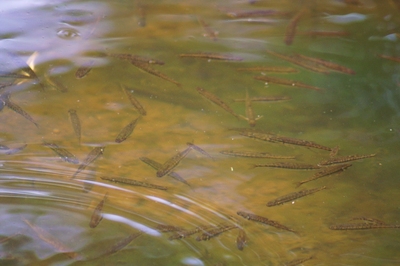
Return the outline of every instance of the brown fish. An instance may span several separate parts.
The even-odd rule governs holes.
[[[269,83],[273,83],[277,84],[284,85],[292,87],[298,87],[305,88],[318,91],[323,91],[323,89],[318,87],[313,86],[297,81],[284,79],[280,78],[263,76],[255,76],[254,79],[262,81]]]
[[[303,184],[311,181],[315,180],[324,176],[330,175],[335,173],[343,171],[347,168],[353,165],[351,164],[339,164],[341,165],[336,165],[328,167],[323,168],[322,170],[314,174],[311,178],[298,182],[296,187],[298,187]]]
[[[170,225],[158,224],[156,227],[157,230],[161,232],[167,232],[182,231],[183,229],[184,228]]]
[[[137,122],[140,117],[138,117],[132,121],[126,126],[122,129],[118,135],[115,140],[116,143],[120,143],[127,139],[132,133],[134,129],[136,126]]]
[[[89,60],[91,61],[86,62],[80,67],[79,67],[75,73],[75,77],[79,79],[83,78],[88,75],[89,72],[91,71],[95,61],[93,60]]]
[[[287,45],[291,45],[296,34],[296,29],[299,21],[308,11],[308,9],[304,8],[302,8],[290,21],[286,29],[285,34],[285,44]]]
[[[142,56],[124,53],[118,53],[120,54],[115,53],[111,53],[106,55],[122,60],[125,60],[131,62],[131,64],[133,60],[135,62],[142,63],[151,64],[164,65],[164,62],[160,60],[155,59]]]
[[[8,93],[3,93],[0,97],[0,101],[6,106],[17,113],[21,115],[28,120],[34,124],[38,129],[38,125],[29,114],[16,104],[10,101],[10,93],[6,92]]]
[[[193,146],[188,144],[188,146],[184,151],[180,152],[179,152],[168,160],[158,169],[157,174],[156,172],[157,177],[161,177],[169,173],[179,164],[182,159],[186,157],[189,152],[194,148],[191,147]]]
[[[302,197],[312,194],[319,191],[328,188],[325,186],[321,186],[323,187],[320,187],[312,189],[307,189],[295,192],[290,193],[286,195],[279,197],[276,199],[267,203],[267,206],[270,207],[282,204],[286,202],[289,202]]]
[[[108,194],[108,191],[104,196],[103,198],[98,204],[94,210],[89,224],[90,228],[95,228],[100,223],[103,218],[102,210],[106,199]]]
[[[295,54],[294,58],[298,58],[304,60],[315,63],[318,65],[321,65],[332,70],[334,70],[343,73],[353,75],[357,73],[355,71],[351,69],[335,63],[321,59],[317,58],[314,58],[299,54]]]
[[[291,100],[291,97],[285,96],[267,96],[265,97],[254,97],[249,99],[253,102],[258,101],[272,102],[277,101]],[[245,102],[245,99],[235,99],[232,101],[237,102]]]
[[[87,156],[74,174],[71,179],[74,179],[76,176],[78,174],[83,170],[91,163],[96,160],[99,156],[103,154],[105,147],[103,146],[101,147],[95,147]]]
[[[227,54],[209,53],[201,52],[199,53],[192,53],[180,54],[180,57],[200,58],[202,59],[215,60],[234,61],[241,61],[244,59],[240,57]]]
[[[205,231],[205,232],[196,238],[197,241],[201,241],[208,240],[222,233],[232,229],[239,228],[235,225],[224,225],[213,229]]]
[[[247,219],[269,225],[274,227],[292,232],[296,232],[295,231],[275,221],[268,219],[268,218],[257,215],[254,214],[241,211],[238,211],[237,214]]]
[[[69,109],[68,111],[70,120],[74,131],[78,139],[78,142],[80,145],[81,141],[81,125],[79,117],[77,114],[77,111],[74,109]]]
[[[59,252],[61,253],[65,253],[69,258],[77,258],[81,256],[77,252],[72,252],[70,248],[66,246],[58,240],[53,237],[50,233],[39,227],[31,223],[28,220],[24,219],[22,220],[36,233],[38,237],[44,241],[49,244]]]
[[[289,14],[289,12],[282,11],[276,10],[268,9],[266,10],[260,10],[240,11],[231,11],[227,13],[228,16],[234,18],[245,18],[254,17],[273,16],[285,16]]]
[[[386,55],[380,54],[379,57],[390,60],[395,62],[399,62],[400,64],[400,57],[394,57]]]
[[[64,93],[67,92],[68,92],[68,88],[62,83],[57,79],[54,77],[50,77],[48,73],[46,72],[45,71],[44,76],[45,78],[48,83],[57,90]]]
[[[176,233],[172,235],[167,239],[172,240],[185,238],[189,236],[202,231],[204,232],[209,229],[214,228],[216,227],[209,225],[202,225],[204,226],[199,226],[194,229],[188,230],[180,230]]]
[[[374,157],[377,154],[371,154],[367,155],[352,155],[337,157],[331,158],[327,160],[324,160],[319,163],[319,165],[325,165],[338,164],[342,163],[356,160],[360,160],[366,158]]]
[[[400,224],[384,224],[364,223],[351,223],[349,224],[338,224],[329,226],[329,229],[334,230],[355,230],[374,229],[385,229],[396,228],[400,228]]]
[[[294,163],[288,162],[273,162],[275,163],[259,164],[254,164],[253,167],[269,167],[278,168],[293,169],[310,170],[314,169],[318,169],[321,168],[317,165],[307,164]]]
[[[369,223],[378,224],[386,224],[386,223],[380,220],[374,218],[366,217],[355,217],[350,220],[361,220]]]
[[[245,245],[247,241],[247,236],[245,232],[242,228],[239,228],[238,233],[238,235],[236,241],[237,247],[239,250],[243,250]]]
[[[138,68],[150,74],[163,79],[172,83],[173,83],[179,87],[183,86],[178,82],[169,77],[162,73],[150,67],[149,64],[136,61],[132,60],[131,63]]]
[[[256,120],[258,120],[262,118],[264,116],[255,117],[254,111],[252,107],[252,101],[251,101],[247,91],[246,89],[245,107],[246,113],[246,117],[239,115],[239,116],[245,120],[247,120],[249,125],[253,128],[256,124]]]
[[[285,263],[284,266],[295,266],[300,264],[304,262],[312,259],[314,257],[312,256],[305,258],[295,259],[291,261]]]
[[[222,108],[226,111],[234,116],[239,119],[239,115],[238,115],[224,102],[218,97],[215,95],[203,89],[204,88],[197,87],[196,89],[199,94],[200,94],[209,100]]]
[[[298,70],[290,67],[282,67],[276,66],[274,67],[254,67],[242,68],[238,68],[237,71],[251,71],[264,72],[283,73],[295,73],[299,72]]]
[[[75,164],[78,164],[79,162],[79,161],[72,153],[65,149],[60,147],[56,144],[43,141],[43,143],[42,145],[51,149],[60,157],[63,161]]]
[[[122,85],[121,86],[125,92],[127,96],[132,104],[142,116],[146,116],[147,112],[146,111],[140,103],[133,95],[131,91],[132,90],[130,90]]]
[[[131,179],[123,178],[118,178],[104,177],[100,177],[101,179],[113,182],[131,185],[135,186],[139,186],[143,187],[156,189],[163,190],[167,190],[168,188],[166,187],[152,184],[139,181]]]
[[[295,157],[293,156],[288,156],[274,155],[267,153],[261,152],[243,151],[239,151],[228,150],[224,151],[220,151],[220,153],[226,155],[239,157],[258,158],[278,159],[295,159]]]
[[[106,249],[102,256],[110,255],[115,253],[127,246],[130,242],[142,235],[143,233],[144,232],[141,231],[131,234],[124,238],[118,241],[111,246]]]

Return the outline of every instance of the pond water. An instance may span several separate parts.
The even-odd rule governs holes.
[[[45,1],[14,0],[1,3],[0,80],[0,210],[2,221],[0,232],[0,264],[6,265],[301,265],[400,265],[400,232],[400,200],[398,170],[400,130],[400,4],[399,0],[379,1],[312,0],[160,1]],[[353,155],[376,155],[369,158],[347,162],[353,166],[296,187],[296,183],[310,178],[328,166],[307,170],[254,166],[261,163],[279,167],[280,162],[318,166],[321,161],[330,159],[330,149],[337,146],[341,149],[331,158]],[[322,187],[318,192],[271,207],[267,203],[294,192]],[[224,154],[220,151],[262,153],[294,157],[294,159],[249,158]],[[333,230],[333,225],[349,224],[359,230]],[[162,232],[160,225],[179,226],[178,232]],[[186,232],[193,229],[197,234],[173,240],[169,238]],[[251,99],[262,97],[285,97],[279,101],[256,101]],[[125,179],[148,187],[114,182],[116,177]],[[244,219],[238,212],[250,213],[266,218]],[[283,73],[262,69],[248,69],[258,67],[285,68]],[[303,58],[298,55],[325,60],[327,66]],[[143,161],[143,156],[157,162],[153,168]],[[238,247],[244,232],[247,238],[241,251]],[[261,135],[266,141],[244,135]],[[339,71],[330,69],[333,63],[339,65]],[[212,230],[225,230],[213,237]],[[315,148],[317,144],[330,148],[326,150]],[[168,174],[159,178],[163,169]]]

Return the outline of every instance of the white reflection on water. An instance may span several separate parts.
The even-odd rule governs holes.
[[[128,219],[122,216],[111,214],[104,213],[103,216],[105,218],[110,220],[115,221],[119,223],[123,223],[138,230],[140,230],[146,233],[147,234],[154,236],[161,236],[161,234],[157,231],[151,228],[144,225]]]

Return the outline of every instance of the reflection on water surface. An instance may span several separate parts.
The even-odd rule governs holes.
[[[398,197],[396,172],[399,131],[399,6],[398,2],[328,0],[324,1],[193,1],[189,2],[163,1],[18,1],[2,6],[0,93],[0,164],[1,200],[0,259],[3,265],[231,265],[395,265],[400,261],[398,251]]]

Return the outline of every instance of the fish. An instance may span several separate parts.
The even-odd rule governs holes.
[[[291,261],[285,263],[284,266],[295,266],[300,264],[304,262],[312,259],[314,257],[312,256],[305,258],[295,259]]]
[[[139,186],[143,187],[156,189],[163,190],[167,190],[168,188],[166,187],[148,183],[143,182],[131,179],[123,178],[118,178],[104,177],[100,177],[101,179],[113,182],[131,185],[135,186]]]
[[[246,106],[246,117],[245,117],[241,115],[239,116],[245,120],[247,120],[249,125],[252,127],[254,127],[256,124],[256,120],[258,120],[262,118],[264,116],[260,116],[256,118],[255,119],[254,111],[252,107],[252,103],[249,97],[248,92],[246,89],[245,108]]]
[[[300,66],[304,68],[318,73],[329,74],[329,71],[325,68],[321,68],[320,66],[313,64],[308,63],[310,62],[305,62],[301,60],[300,60],[296,57],[295,56],[285,55],[275,52],[268,50],[267,49],[267,53],[275,56],[284,60]]]
[[[224,225],[213,229],[205,231],[205,232],[196,238],[197,241],[204,241],[214,237],[226,231],[238,228],[238,226],[234,225]]]
[[[115,140],[116,143],[120,143],[124,141],[131,135],[133,131],[136,126],[137,122],[140,117],[138,117],[132,121],[120,131],[120,132],[117,136]]]
[[[317,165],[307,164],[294,163],[286,162],[273,162],[275,163],[259,164],[254,164],[253,167],[271,167],[276,168],[295,169],[310,170],[314,169],[318,169],[321,168]]]
[[[24,149],[27,145],[28,144],[25,144],[19,147],[13,148],[9,148],[8,146],[0,144],[0,154],[12,155],[17,153]]]
[[[196,89],[199,94],[200,94],[209,100],[222,108],[226,111],[234,116],[239,119],[239,115],[238,115],[224,102],[218,97],[215,95],[203,89],[204,88],[197,87]]]
[[[205,35],[206,36],[213,40],[213,41],[217,41],[218,32],[214,30],[202,19],[198,17],[197,18],[197,19],[199,23],[202,27],[205,32],[206,32]]]
[[[277,84],[284,85],[292,87],[298,87],[305,88],[317,91],[323,91],[324,89],[306,84],[298,81],[284,79],[280,78],[263,76],[255,76],[254,79],[262,81],[269,83],[273,83]]]
[[[58,90],[63,93],[68,92],[68,88],[65,86],[60,82],[56,79],[55,78],[51,78],[47,73],[46,71],[44,74],[44,76],[47,82],[57,90]]]
[[[75,109],[69,109],[68,111],[70,120],[74,131],[76,136],[78,138],[78,142],[80,145],[81,141],[81,125],[80,120]]]
[[[142,116],[146,116],[147,114],[146,110],[143,107],[137,99],[132,95],[131,90],[130,90],[122,85],[120,85],[125,92],[127,96],[132,104]]]
[[[371,154],[367,155],[352,155],[337,157],[331,158],[327,160],[324,160],[319,163],[319,165],[323,166],[325,165],[338,164],[351,161],[360,160],[366,158],[374,157],[377,154]]]
[[[162,73],[150,67],[149,64],[133,60],[131,60],[131,64],[132,64],[138,68],[150,74],[163,79],[172,83],[178,86],[178,87],[182,87],[182,84],[169,77]]]
[[[75,252],[72,252],[70,248],[66,246],[58,240],[54,238],[51,234],[40,227],[33,224],[27,220],[23,218],[22,220],[35,232],[38,237],[44,241],[49,244],[59,252],[64,253],[70,258],[76,259],[77,258],[82,256]]]
[[[366,223],[350,223],[348,224],[338,224],[329,226],[329,229],[334,230],[355,230],[374,229],[383,229],[396,228],[400,228],[400,224],[386,224]]]
[[[21,115],[28,120],[34,124],[37,128],[39,127],[38,125],[30,115],[19,106],[16,104],[10,101],[10,94],[8,91],[7,93],[3,93],[0,97],[0,101],[3,102],[4,105],[17,113]]]
[[[265,101],[267,102],[276,101],[291,100],[291,97],[285,96],[267,96],[265,97],[256,97],[249,99],[253,102],[258,101]],[[235,99],[232,101],[237,102],[245,102],[245,99]]]
[[[212,53],[201,52],[197,53],[187,53],[181,54],[178,56],[183,57],[198,58],[211,60],[215,60],[234,61],[243,61],[243,58],[237,56],[226,54]]]
[[[311,181],[315,180],[324,176],[330,175],[335,173],[343,171],[347,168],[353,165],[351,164],[339,164],[341,165],[336,165],[328,167],[323,168],[322,170],[314,174],[311,178],[298,182],[296,187],[298,187],[303,184]]]
[[[386,223],[380,220],[374,218],[366,217],[355,217],[350,220],[360,220],[371,223],[376,224],[386,224]]]
[[[74,174],[71,179],[73,179],[91,163],[96,160],[99,156],[103,154],[105,147],[103,146],[99,147],[96,147],[91,151],[80,165],[77,170]]]
[[[214,226],[208,225],[201,225],[203,226],[199,226],[194,229],[190,230],[180,230],[176,233],[172,235],[167,239],[171,240],[180,239],[185,238],[196,233],[207,230],[211,228],[215,228]]]
[[[294,17],[290,20],[285,32],[285,39],[284,41],[286,45],[291,45],[293,42],[294,38],[296,34],[296,29],[299,21],[308,11],[308,9],[304,8],[303,8],[297,13],[296,13]]]
[[[95,228],[100,223],[103,218],[102,210],[106,199],[108,195],[108,191],[104,196],[103,198],[98,204],[94,210],[89,223],[89,227],[91,228]]]
[[[330,154],[329,153],[330,158],[332,158],[336,156],[337,156],[338,153],[340,148],[338,147],[340,146],[334,146],[336,147],[332,148]]]
[[[106,55],[122,60],[125,60],[131,62],[131,63],[134,62],[150,64],[164,65],[165,64],[163,61],[151,58],[135,55],[131,54],[123,53],[116,54],[118,53],[111,53]]]
[[[182,231],[183,229],[184,228],[170,225],[158,224],[156,227],[157,230],[161,232],[167,232]]]
[[[394,57],[382,54],[380,54],[379,57],[385,59],[392,60],[390,61],[399,62],[400,64],[400,57]]]
[[[239,228],[238,233],[238,235],[236,239],[237,248],[242,251],[243,250],[245,245],[247,241],[247,236],[245,232],[242,228]]]
[[[314,58],[299,54],[297,54],[293,57],[298,58],[304,60],[306,60],[318,64],[316,65],[321,65],[332,70],[334,70],[343,73],[353,75],[357,73],[353,70],[344,66],[321,59],[317,58]]]
[[[83,77],[87,76],[90,71],[91,71],[95,61],[93,60],[89,60],[91,61],[86,62],[81,66],[79,67],[75,73],[75,77],[78,79],[85,78]]]
[[[232,11],[227,13],[228,16],[232,18],[246,18],[253,17],[272,16],[284,16],[290,14],[287,12],[269,9],[267,10],[258,10],[242,11],[238,11],[236,12]]]
[[[238,134],[248,137],[271,142],[280,142],[284,144],[289,144],[308,147],[311,148],[315,148],[324,150],[329,151],[333,150],[329,147],[318,144],[312,141],[305,140],[287,137],[282,136],[278,136],[271,134],[260,132],[249,130],[240,130]]]
[[[33,77],[22,74],[15,73],[9,72],[0,71],[0,77],[10,78],[21,79],[33,79]]]
[[[254,214],[241,211],[238,211],[237,213],[238,215],[243,217],[246,219],[261,223],[265,224],[281,229],[292,232],[296,232],[295,231],[277,222],[261,216]]]
[[[162,166],[162,164],[155,161],[146,157],[140,157],[139,159],[145,163],[149,165],[155,169],[155,170],[159,170]],[[172,171],[166,175],[170,176],[178,181],[183,183],[191,187],[191,185],[184,179],[178,174],[175,172]]]
[[[297,69],[289,67],[283,67],[275,66],[273,67],[257,67],[239,68],[235,70],[240,71],[256,71],[265,72],[284,73],[295,73],[299,72]]]
[[[193,145],[188,145],[188,146],[184,151],[180,152],[179,152],[168,160],[158,169],[156,174],[158,178],[159,177],[162,177],[167,174],[171,172],[180,162],[182,159],[186,157],[189,152],[193,149],[192,146]]]
[[[115,253],[127,246],[127,245],[135,239],[142,235],[143,233],[142,231],[138,231],[140,232],[133,233],[122,239],[118,241],[106,249],[102,256],[110,255]]]
[[[226,151],[220,151],[220,153],[226,155],[239,157],[258,158],[278,159],[295,159],[295,156],[291,156],[273,155],[268,153],[262,152],[242,151],[224,150]]]
[[[79,161],[72,153],[65,149],[60,147],[56,144],[43,141],[43,143],[42,145],[51,149],[64,161],[67,162],[74,164],[78,164],[79,162]]]
[[[286,202],[289,202],[302,197],[315,193],[319,191],[328,188],[325,186],[321,186],[323,187],[320,187],[312,189],[306,189],[299,191],[290,193],[286,195],[279,197],[276,199],[268,202],[266,206],[270,207],[282,204]]]

